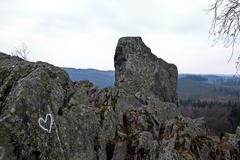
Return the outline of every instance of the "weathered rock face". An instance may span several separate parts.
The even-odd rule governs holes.
[[[127,90],[123,84],[117,87],[100,89],[96,87],[88,81],[72,82],[66,73],[59,68],[46,63],[40,62],[35,63],[27,62],[19,58],[0,53],[0,160],[93,160],[136,160],[141,159],[145,160],[194,159],[202,160],[207,159],[213,160],[217,159],[239,159],[240,155],[239,148],[239,128],[236,135],[231,135],[227,134],[221,140],[214,140],[207,136],[203,120],[199,119],[194,120],[182,117],[173,101],[166,102],[162,102],[160,98],[152,103],[144,104],[142,99]],[[146,96],[156,96],[150,91],[143,94]],[[136,40],[140,38],[132,38]]]
[[[174,64],[169,64],[161,59],[152,54],[150,49],[145,45],[140,37],[124,37],[119,40],[116,50],[116,53],[114,58],[115,70],[115,85],[123,89],[127,92],[134,95],[145,103],[156,101],[171,102],[175,103],[177,100],[176,86],[177,84],[177,68]]]

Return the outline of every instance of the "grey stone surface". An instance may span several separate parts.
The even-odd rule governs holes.
[[[177,74],[177,68],[174,64],[170,64],[164,61],[153,54],[152,54],[150,49],[144,43],[140,37],[122,37],[118,42],[116,49],[116,53],[114,58],[115,70],[115,85],[123,89],[130,94],[134,95],[145,103],[156,101],[173,102],[174,104],[177,100],[177,96],[176,89],[178,72]]]
[[[66,73],[59,68],[49,64],[41,62],[33,63],[25,61],[17,57],[12,57],[0,52],[0,160],[111,160],[155,160],[184,159],[190,160],[201,159],[239,159],[240,155],[238,144],[239,130],[236,135],[225,136],[225,140],[217,142],[207,136],[203,118],[194,120],[184,117],[179,113],[175,104],[176,92],[176,83],[170,86],[174,82],[163,78],[163,86],[159,83],[159,92],[166,83],[173,89],[162,89],[167,92],[161,92],[155,95],[149,87],[145,87],[146,91],[142,94],[144,90],[140,90],[135,93],[136,86],[142,86],[141,80],[134,83],[141,83],[136,85],[132,83],[133,89],[127,90],[129,84],[116,82],[117,87],[100,89],[87,81],[72,82]],[[168,67],[158,68],[161,61],[152,55],[144,60],[147,63],[155,63],[160,73],[164,71],[163,77],[171,75],[175,79],[177,75],[173,75],[175,71],[168,70]],[[149,50],[142,43],[141,38],[130,38],[130,41],[136,41],[133,46],[128,46],[129,50],[136,51],[140,50],[149,55]],[[141,62],[142,52],[133,56]],[[125,62],[116,64],[120,68],[124,68]],[[127,65],[135,65],[135,61],[128,61],[132,63]],[[125,77],[125,75],[122,71],[117,73]],[[121,43],[129,38],[120,39]],[[147,101],[143,100],[143,95],[147,97]],[[172,66],[162,61],[165,66]],[[138,72],[131,75],[137,76]],[[129,79],[134,80],[135,79],[128,76]],[[137,69],[147,71],[143,68]]]

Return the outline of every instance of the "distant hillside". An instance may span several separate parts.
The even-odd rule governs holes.
[[[103,71],[92,69],[84,69],[66,68],[62,68],[69,74],[70,78],[74,81],[83,80],[88,80],[95,84],[96,85],[100,87],[104,87],[113,86],[114,84],[114,71]]]
[[[234,78],[233,76],[221,75],[181,75],[178,81],[178,89],[179,103],[179,107],[183,115],[193,118],[205,117],[206,125],[212,135],[220,135],[225,132],[233,133],[238,125],[240,125],[240,82],[239,78]]]
[[[240,96],[240,78],[236,78],[232,76],[218,75],[181,75],[178,81],[178,90],[179,98],[182,99],[189,99],[189,98],[193,99],[216,100],[216,99],[220,100],[232,100],[233,98],[238,100]]]
[[[179,74],[178,86],[178,90],[179,98],[183,99],[187,99],[191,98],[196,99],[208,98],[212,99],[221,97],[224,98],[240,97],[240,78],[234,78],[233,76],[225,75],[204,75],[184,74]],[[69,74],[70,78],[74,81],[81,80],[88,80],[100,87],[104,87],[113,86],[114,84],[115,79],[114,75],[114,71],[104,71],[92,69],[82,69],[66,68],[62,68]]]

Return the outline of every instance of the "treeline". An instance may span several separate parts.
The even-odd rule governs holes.
[[[182,79],[186,79],[196,81],[208,81],[208,78],[200,75],[183,75]]]
[[[209,130],[210,134],[220,136],[221,134],[226,132],[231,133],[235,133],[237,126],[240,126],[240,102],[238,101],[227,101],[223,102],[215,101],[207,101],[190,99],[184,100],[180,99],[179,102],[179,108],[182,114],[185,116],[193,118],[193,119],[203,117],[205,118],[206,125]]]
[[[219,84],[227,86],[240,86],[240,78],[238,77],[234,77],[230,78],[219,78],[215,80],[214,79],[214,84]]]
[[[219,93],[220,95],[223,94],[227,96],[240,97],[240,86],[239,88],[240,84],[239,86],[221,86],[215,85],[217,86],[214,86],[213,90],[215,93]]]
[[[217,101],[204,101],[197,99],[199,100],[193,99],[180,99],[179,102],[178,106],[182,107],[187,106],[196,107],[194,108],[199,107],[210,107],[208,108],[215,107],[227,107],[231,108],[240,107],[240,101],[231,101],[229,100],[225,102]]]

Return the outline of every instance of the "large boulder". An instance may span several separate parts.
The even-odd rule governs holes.
[[[155,101],[171,102],[175,103],[177,100],[177,95],[176,91],[177,81],[178,75],[177,68],[174,64],[170,64],[152,54],[150,49],[144,43],[140,37],[124,37],[119,39],[116,49],[114,60],[115,70],[115,85],[118,87],[123,89],[130,94],[134,95],[141,100],[144,104]]]
[[[41,62],[33,63],[25,61],[17,57],[13,57],[0,53],[0,74],[3,75],[0,79],[0,160],[46,160],[50,159],[55,160],[68,160],[87,159],[91,160],[103,159],[107,159],[107,144],[111,142],[115,137],[117,122],[116,116],[111,105],[114,100],[111,89],[101,90],[88,82],[72,82],[64,71],[59,68],[49,64]],[[111,98],[110,102],[107,101]]]

